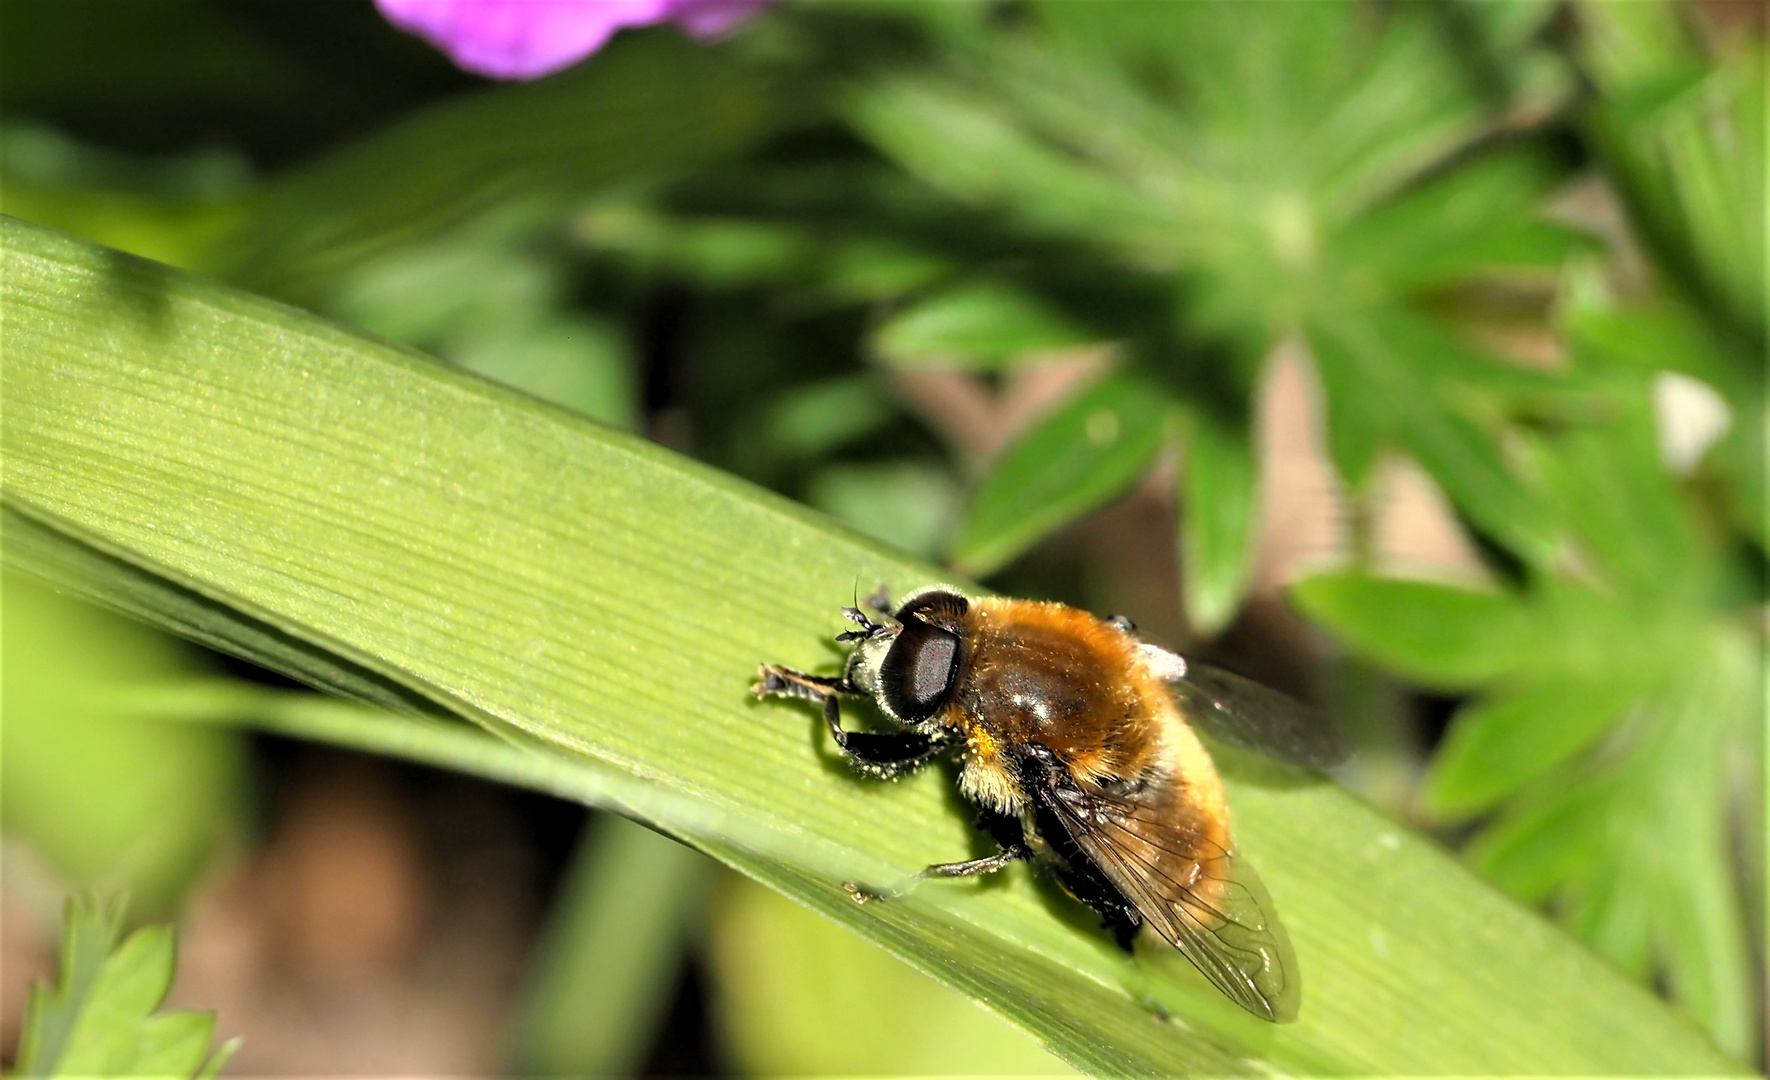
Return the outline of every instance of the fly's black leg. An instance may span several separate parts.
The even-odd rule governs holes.
[[[823,700],[823,714],[833,739],[859,771],[880,778],[896,778],[925,764],[947,747],[947,741],[912,731],[883,733],[851,732],[841,728],[838,698],[830,696]]]
[[[1074,863],[1056,863],[1047,867],[1063,889],[1073,897],[1085,904],[1100,916],[1102,927],[1111,932],[1117,945],[1127,953],[1133,952],[1133,944],[1142,923],[1142,917],[1133,904],[1092,865],[1084,860]]]
[[[854,695],[860,693],[844,679],[818,676],[776,665],[766,664],[759,669],[759,678],[751,690],[757,698],[776,697],[789,697],[820,703],[834,695]]]
[[[851,732],[841,728],[838,695],[853,695],[859,692],[844,680],[815,676],[774,665],[764,665],[753,691],[757,697],[792,697],[819,703],[833,740],[860,772],[882,778],[894,778],[923,765],[946,747],[946,740],[911,731],[884,733]]]
[[[1002,850],[994,855],[959,862],[930,865],[918,873],[915,878],[940,877],[947,878],[976,876],[996,871],[1028,857],[1028,851],[1023,847],[1017,845]]]
[[[979,830],[996,842],[998,846],[1004,849],[1015,847],[1027,848],[1022,822],[1017,816],[1001,813],[978,806],[975,821]]]
[[[1091,908],[1100,916],[1102,927],[1111,932],[1117,945],[1127,953],[1133,952],[1133,945],[1142,922],[1141,916],[1130,902],[1098,873],[1081,873],[1067,867],[1053,867],[1054,874],[1065,891]]]
[[[868,604],[873,610],[883,614],[890,614],[892,610],[889,589],[885,584],[881,584],[869,597]]]
[[[1031,852],[1022,843],[1004,848],[993,855],[960,862],[931,865],[886,890],[872,890],[853,882],[844,883],[844,888],[857,903],[866,903],[875,899],[894,899],[902,896],[921,881],[932,877],[949,878],[977,876],[997,871],[1017,861],[1028,859]]]
[[[1103,917],[1103,925],[1113,933],[1116,943],[1121,950],[1128,954],[1134,953],[1134,943],[1141,924],[1140,916],[1133,910],[1122,910],[1115,914],[1110,914]]]
[[[1143,920],[1136,907],[1089,857],[1071,836],[1062,816],[1057,811],[1056,790],[1074,790],[1074,780],[1048,748],[1036,743],[1028,743],[1019,757],[1018,766],[1021,787],[1033,796],[1034,829],[1055,856],[1049,868],[1065,891],[1100,915],[1103,927],[1111,932],[1116,943],[1129,954]]]

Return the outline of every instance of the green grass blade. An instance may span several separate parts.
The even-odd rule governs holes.
[[[1000,885],[930,885],[901,902],[854,906],[839,886],[844,877],[899,872],[976,851],[979,843],[939,769],[895,785],[862,781],[835,758],[806,709],[750,703],[746,687],[760,659],[829,670],[838,658],[829,641],[856,580],[912,587],[934,572],[858,540],[798,507],[670,452],[281,306],[8,221],[4,223],[5,431],[0,457],[6,503],[59,536],[180,587],[509,737],[495,738],[466,725],[323,701],[331,737],[451,759],[442,763],[616,806],[688,840],[990,1006],[1082,1069],[1113,1074],[1247,1073],[1256,1071],[1718,1073],[1740,1069],[1684,1020],[1543,920],[1475,879],[1448,856],[1331,785],[1225,761],[1243,849],[1264,877],[1304,967],[1303,1018],[1280,1028],[1240,1015],[1173,956],[1122,957],[1073,906],[1014,870]]]
[[[711,863],[695,851],[623,818],[608,816],[594,823],[582,840],[540,946],[514,1034],[516,1059],[525,1076],[629,1076],[637,1073],[663,1019],[705,897]]]

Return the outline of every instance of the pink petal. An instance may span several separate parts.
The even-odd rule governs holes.
[[[670,0],[668,16],[697,37],[710,37],[721,33],[769,4],[773,0]]]
[[[375,0],[382,14],[393,24],[430,41],[465,70],[499,79],[534,79],[568,67],[599,49],[617,29],[668,19],[679,0]]]

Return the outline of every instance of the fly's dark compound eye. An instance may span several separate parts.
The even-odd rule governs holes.
[[[913,723],[928,719],[945,705],[957,680],[961,657],[961,639],[955,631],[968,605],[964,598],[953,593],[933,592],[912,599],[897,613],[902,627],[880,667],[880,689],[884,704],[901,720]]]
[[[959,664],[960,640],[956,635],[912,618],[905,623],[880,668],[880,686],[885,705],[903,721],[918,722],[931,717],[944,705],[954,683]]]

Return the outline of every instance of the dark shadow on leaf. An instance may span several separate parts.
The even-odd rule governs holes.
[[[101,248],[105,263],[96,273],[101,288],[91,297],[93,304],[107,312],[121,312],[140,329],[159,338],[167,338],[172,332],[170,304],[170,281],[168,269],[159,263],[110,248]],[[101,325],[106,320],[100,315],[93,320]]]

